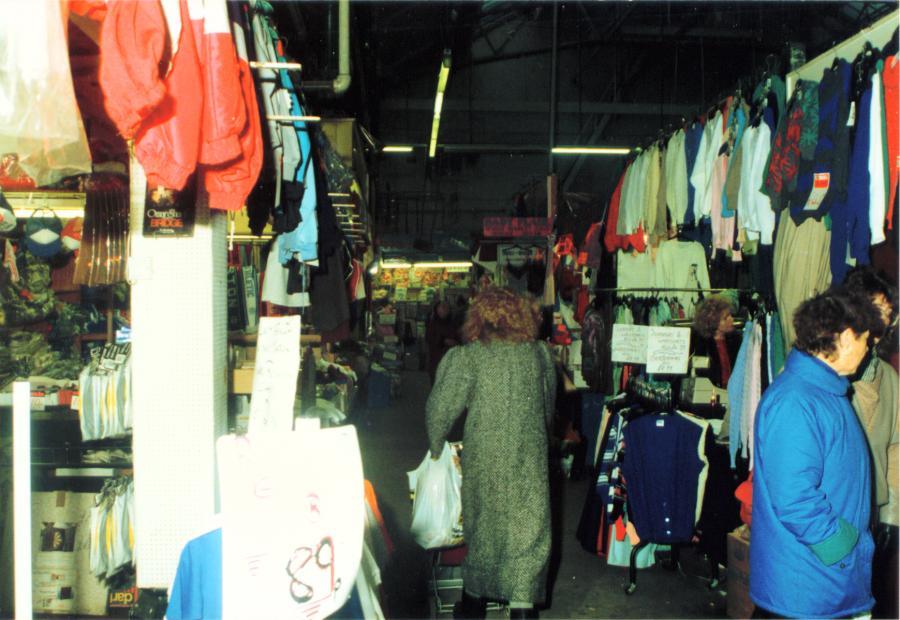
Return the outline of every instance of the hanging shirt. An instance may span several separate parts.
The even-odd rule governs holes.
[[[642,253],[645,248],[643,228],[639,227],[635,233],[630,235],[619,235],[617,231],[617,222],[619,221],[623,187],[627,181],[627,177],[634,164],[632,163],[623,173],[611,197],[604,236],[604,244],[608,252],[613,253],[617,249],[625,249],[632,247]]]
[[[284,232],[278,238],[281,264],[287,264],[294,254],[299,254],[299,258],[306,262],[315,262],[318,258],[318,227],[316,215],[317,201],[317,192],[314,167],[314,153],[310,136],[310,129],[305,121],[296,121],[289,125],[296,134],[300,150],[301,160],[294,177],[282,179],[286,182],[281,209],[298,209],[300,221],[295,229]],[[305,111],[299,100],[294,82],[286,70],[278,70],[282,87],[290,99],[290,114],[296,116],[305,116]],[[276,47],[277,57],[280,63],[287,61],[281,50],[280,40]],[[300,193],[299,202],[297,197]]]
[[[684,129],[679,129],[671,137],[667,146],[664,163],[666,184],[665,189],[666,202],[671,213],[673,223],[677,225],[683,224],[688,206],[688,192],[687,165],[685,139],[686,135]]]
[[[710,179],[708,199],[710,204],[710,216],[712,232],[712,251],[719,249],[726,251],[731,249],[734,232],[735,220],[733,216],[729,217],[723,216],[723,202],[722,202],[729,159],[727,155],[719,155],[714,162]]]
[[[616,232],[621,235],[629,235],[634,233],[641,224],[643,209],[648,160],[646,152],[639,155],[630,167],[623,193],[623,202],[620,208],[619,218]]]
[[[626,218],[624,211],[627,207],[628,196],[637,171],[636,163],[637,157],[633,161],[627,164],[620,181],[621,186],[619,200],[616,204],[617,209],[616,216],[609,221],[613,224],[613,230],[608,232],[612,232],[619,236],[625,236],[627,227]],[[611,203],[610,211],[613,209]]]
[[[753,433],[755,414],[762,393],[761,372],[762,350],[763,346],[762,337],[762,329],[758,322],[753,321],[749,344],[750,348],[747,354],[744,376],[744,385],[742,393],[741,436],[742,455],[749,460],[749,468],[753,469]]]
[[[616,284],[617,288],[652,288],[657,286],[656,271],[653,261],[649,252],[634,254],[620,250],[617,254],[617,277]],[[648,295],[651,293],[637,293],[641,295]]]
[[[280,207],[281,199],[282,180],[295,180],[298,167],[302,158],[300,146],[296,130],[292,124],[267,119],[268,134],[274,157],[275,207]],[[267,118],[276,115],[291,115],[291,102],[288,95],[280,85],[278,72],[271,69],[259,69],[257,73],[263,107]],[[266,6],[258,2],[252,16],[252,27],[256,60],[263,62],[278,62],[278,58],[273,44],[267,17],[262,13]]]
[[[879,60],[876,65],[877,69],[873,74],[871,78],[872,95],[869,122],[869,156],[868,160],[869,174],[869,206],[870,242],[872,246],[885,241],[884,226],[887,209],[887,180],[885,172],[886,144],[884,125],[885,121],[881,83],[881,71],[883,61]]]
[[[738,212],[741,225],[746,231],[748,240],[758,240],[765,245],[772,245],[775,222],[775,214],[769,196],[761,190],[765,169],[771,150],[771,133],[768,125],[762,121],[757,127],[748,127],[745,131],[741,146],[743,153],[743,162],[741,170],[741,183],[738,195]]]
[[[898,189],[898,178],[900,171],[900,61],[896,54],[885,59],[882,77],[882,83],[884,94],[884,108],[886,124],[889,180],[889,192],[886,217],[888,228],[891,229],[893,221],[893,211]]]
[[[699,147],[698,155],[691,174],[690,181],[695,190],[694,211],[694,220],[698,221],[703,217],[708,216],[712,207],[711,181],[715,165],[722,142],[723,136],[724,120],[721,112],[717,112],[713,119],[706,124]],[[721,206],[720,199],[715,201]]]
[[[747,371],[750,346],[750,340],[753,328],[753,322],[747,322],[744,328],[742,341],[727,387],[729,406],[729,448],[730,460],[732,468],[736,468],[736,459],[737,453],[741,446],[741,435],[743,407],[744,375]]]
[[[870,202],[870,179],[869,150],[871,102],[873,90],[870,86],[861,95],[858,109],[846,200],[837,202],[831,210],[830,266],[833,282],[842,282],[851,264],[869,264],[870,226],[869,212]]]
[[[699,221],[695,218],[696,206],[695,208],[696,190],[694,186],[690,181],[690,177],[696,162],[698,154],[700,150],[702,138],[704,134],[704,124],[700,122],[695,122],[685,131],[684,147],[685,151],[687,202],[686,209],[684,213],[684,223],[689,225]]]
[[[801,158],[796,190],[790,195],[790,208],[791,216],[797,224],[811,217],[819,219],[829,212],[834,202],[846,200],[847,182],[849,171],[849,130],[848,126],[850,81],[852,72],[850,64],[839,59],[837,67],[826,69],[818,88],[818,138],[812,163]]]
[[[741,155],[741,147],[747,122],[746,104],[742,100],[737,104],[727,133],[734,135],[731,139],[731,146],[728,152],[727,169],[721,200],[723,217],[733,217],[737,208],[737,195],[739,188],[740,169],[743,159]]]
[[[788,109],[786,118],[781,121],[775,135],[765,179],[765,190],[771,200],[772,207],[777,211],[784,207],[789,194],[796,188],[797,178],[801,157],[801,136],[811,124],[809,119],[813,117],[818,118],[818,87],[813,81],[799,80],[796,85]]]
[[[656,224],[658,208],[658,199],[661,179],[660,174],[660,152],[658,146],[654,143],[647,152],[647,177],[642,205],[642,219],[645,230],[649,233],[653,233],[656,228]]]
[[[661,243],[656,256],[656,272],[655,281],[666,287],[693,289],[710,289],[710,283],[706,255],[702,245],[693,241],[681,241],[672,239]],[[673,295],[682,305],[688,309],[688,318],[693,317],[694,306],[700,294],[689,292],[679,292]]]

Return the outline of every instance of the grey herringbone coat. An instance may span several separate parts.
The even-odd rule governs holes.
[[[555,369],[547,345],[541,342],[484,344],[476,342],[450,349],[439,366],[435,384],[427,402],[427,429],[432,454],[440,454],[445,439],[456,419],[468,408],[464,431],[462,464],[463,527],[468,550],[463,566],[464,587],[472,595],[518,602],[541,602],[545,599],[546,577],[551,541],[548,465],[548,430],[554,407],[556,384]]]

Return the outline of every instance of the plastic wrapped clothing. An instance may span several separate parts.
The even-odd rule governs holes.
[[[19,164],[38,186],[50,185],[67,176],[91,172],[91,157],[72,82],[66,33],[67,15],[61,2],[44,1],[30,4],[27,10],[6,10],[0,24],[0,154],[18,153]]]

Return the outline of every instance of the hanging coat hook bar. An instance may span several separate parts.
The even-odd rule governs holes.
[[[302,64],[294,62],[274,62],[250,61],[249,63],[250,67],[254,69],[293,70],[298,71],[302,70]]]
[[[304,116],[282,115],[267,115],[267,120],[278,122],[319,122],[322,120],[320,116]]]

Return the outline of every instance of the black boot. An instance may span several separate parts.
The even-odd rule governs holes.
[[[533,608],[509,608],[509,616],[510,620],[538,619],[537,609]]]
[[[454,605],[453,617],[459,619],[466,619],[477,620],[484,619],[486,614],[486,607],[487,603],[484,599],[471,596],[464,589],[462,599]]]

